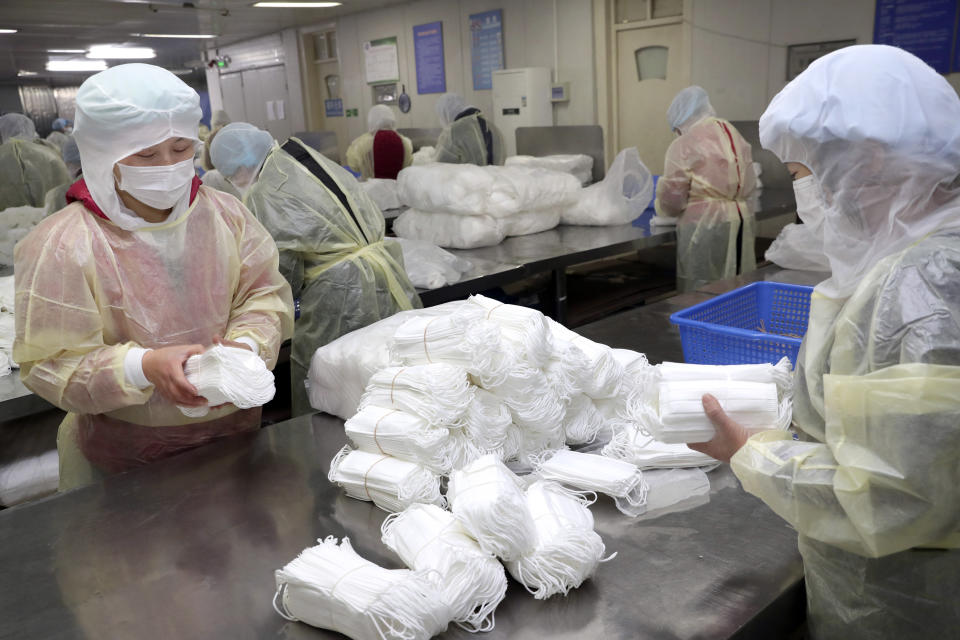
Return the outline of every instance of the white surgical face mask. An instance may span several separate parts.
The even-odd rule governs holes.
[[[805,224],[810,225],[812,230],[819,234],[819,230],[823,223],[825,212],[825,206],[822,194],[818,183],[813,175],[808,175],[793,182],[798,215]]]
[[[192,158],[172,165],[158,166],[134,166],[118,164],[120,175],[118,183],[120,189],[128,193],[142,203],[160,210],[171,208],[188,196],[195,173],[194,162]]]

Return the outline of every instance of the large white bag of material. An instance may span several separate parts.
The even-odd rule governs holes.
[[[810,229],[810,225],[800,224],[789,224],[784,227],[764,254],[766,259],[785,269],[792,269],[813,271],[825,273],[824,278],[831,272],[829,261],[823,251],[823,241],[817,238]]]
[[[638,150],[633,146],[620,152],[609,169],[603,181],[583,189],[571,205],[562,210],[561,223],[567,225],[595,225],[599,226],[627,224],[641,215],[648,205],[653,194],[653,182],[651,173],[641,161]]]
[[[388,241],[399,243],[403,254],[405,270],[414,286],[425,289],[434,289],[458,282],[462,278],[463,274],[471,270],[473,265],[469,260],[455,255],[429,242],[400,237]]]
[[[333,630],[355,640],[426,640],[446,630],[452,612],[441,596],[440,575],[432,571],[388,570],[372,563],[356,554],[346,537],[339,544],[336,538],[328,537],[315,546],[304,550],[293,560],[275,573],[277,589],[273,602],[275,610],[287,620],[304,622],[314,627]]]
[[[545,599],[557,594],[567,594],[570,589],[577,588],[592,575],[603,560],[605,549],[602,539],[594,530],[594,521],[583,497],[567,490],[554,482],[537,481],[528,488],[525,495],[527,508],[535,521],[535,547],[518,558],[506,562],[507,570],[537,599]]]
[[[512,156],[505,158],[504,166],[519,166],[534,167],[571,174],[579,180],[582,186],[588,185],[592,181],[593,157],[583,154],[558,154],[539,157],[526,155]]]
[[[480,166],[465,164],[434,163],[427,165],[406,167],[398,176],[398,194],[402,203],[414,209],[431,212],[442,212],[469,216],[484,215],[499,218],[537,209],[553,209],[565,206],[573,202],[581,188],[579,182],[572,175],[542,169],[526,167]]]
[[[412,165],[423,165],[435,162],[436,152],[436,148],[433,146],[423,146],[412,154]]]
[[[372,178],[359,183],[362,188],[373,201],[381,211],[384,211],[401,208],[401,204],[397,195],[397,181],[390,179],[382,179]]]
[[[493,611],[506,595],[507,583],[504,568],[494,556],[483,551],[453,514],[434,505],[416,504],[399,513],[387,517],[382,524],[382,542],[399,556],[406,566],[413,570],[437,572],[440,578],[440,593],[442,601],[449,606],[454,621],[468,631],[490,631],[494,625]]]
[[[426,242],[442,247],[457,249],[471,249],[497,245],[509,236],[519,236],[538,233],[554,228],[559,224],[560,216],[559,211],[546,209],[521,212],[505,218],[496,218],[485,215],[466,216],[439,212],[435,213],[411,208],[400,215],[394,222],[394,231],[398,237]]]
[[[314,409],[335,415],[345,420],[357,413],[360,400],[371,377],[375,372],[392,364],[389,347],[395,331],[409,319],[420,316],[434,317],[447,315],[466,303],[460,300],[433,307],[404,311],[347,334],[317,349],[312,357],[308,377],[308,393],[311,405]]]

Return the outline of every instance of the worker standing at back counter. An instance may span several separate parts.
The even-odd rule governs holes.
[[[691,86],[679,92],[668,109],[667,120],[677,137],[667,149],[663,174],[657,184],[655,206],[658,216],[679,217],[677,225],[677,289],[681,292],[691,291],[709,282],[755,270],[755,215],[745,200],[757,185],[750,146],[731,123],[717,117],[705,90],[698,86]]]
[[[201,186],[192,166],[201,113],[198,94],[170,72],[151,65],[127,63],[87,78],[78,91],[75,136],[85,174],[67,193],[68,206],[44,220],[15,247],[16,335],[13,350],[25,386],[67,413],[58,434],[61,491],[92,482],[106,474],[127,470],[227,436],[260,428],[260,408],[240,410],[230,404],[212,409],[205,418],[187,418],[179,408],[207,404],[185,377],[183,366],[189,357],[218,342],[255,351],[273,368],[282,341],[292,333],[293,311],[289,287],[278,271],[278,252],[268,233],[236,198]]]
[[[498,128],[475,107],[466,104],[462,97],[455,93],[447,93],[440,97],[436,105],[436,111],[444,128],[437,141],[435,162],[462,164],[472,164],[480,166],[495,165],[503,165],[505,156],[502,136]]]

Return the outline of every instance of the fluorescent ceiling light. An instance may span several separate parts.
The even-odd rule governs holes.
[[[0,29],[0,34],[11,34],[16,33],[19,31],[16,29],[10,29],[2,28],[4,29]]]
[[[102,71],[107,69],[107,63],[103,60],[49,60],[46,65],[47,71]]]
[[[87,51],[84,49],[52,49],[46,51],[49,53],[84,53]]]
[[[194,69],[189,69],[186,68],[182,69],[174,69],[170,71],[176,75],[187,75],[193,73]]]
[[[131,36],[150,38],[169,38],[192,39],[209,39],[219,37],[214,34],[166,34],[144,33],[135,33]]]
[[[156,53],[152,48],[142,47],[128,47],[109,45],[96,45],[91,47],[85,57],[93,59],[151,59],[156,57]]]
[[[263,8],[327,8],[339,6],[343,3],[339,2],[299,2],[265,1],[263,2],[257,2],[252,6]]]
[[[38,72],[33,71],[21,70],[17,74],[19,78],[20,77],[34,76],[38,75]]]

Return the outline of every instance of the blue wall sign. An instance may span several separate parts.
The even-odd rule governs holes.
[[[950,73],[952,61],[954,70],[960,68],[960,64],[951,60],[952,47],[956,38],[956,26],[957,0],[877,0],[875,19],[874,43],[897,46],[919,57],[940,73]]]
[[[413,27],[417,84],[417,90],[419,94],[441,93],[446,92],[442,23],[438,21]]]
[[[498,9],[468,16],[472,38],[472,64],[473,86],[474,90],[492,89],[492,71],[504,68],[504,60],[502,26],[502,10]]]
[[[324,100],[325,114],[326,117],[340,117],[344,116],[343,100],[338,98],[339,99],[330,99]]]

